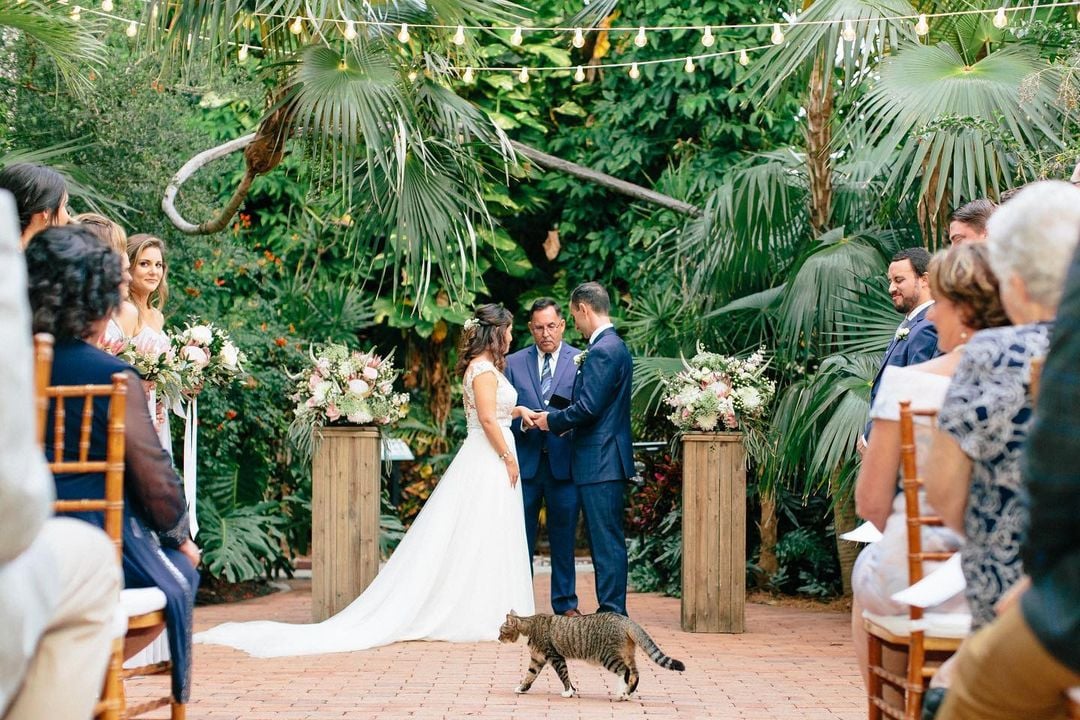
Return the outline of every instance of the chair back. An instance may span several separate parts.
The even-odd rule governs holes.
[[[39,446],[44,450],[49,408],[53,408],[53,440],[54,456],[48,467],[54,475],[66,473],[104,473],[104,497],[55,501],[56,513],[99,512],[104,513],[104,530],[114,542],[119,558],[122,548],[123,482],[124,476],[124,444],[127,380],[123,374],[113,374],[111,384],[72,386],[52,386],[48,384],[51,373],[53,353],[52,337],[45,335],[35,335],[35,385],[37,389],[37,430]],[[106,451],[104,460],[91,460],[89,456],[95,400],[103,397],[108,398]],[[66,412],[67,400],[82,400],[78,439],[69,439],[66,435]],[[78,453],[76,459],[65,459],[65,449],[70,440],[78,443]]]
[[[1032,407],[1036,407],[1039,395],[1042,372],[1045,364],[1046,356],[1039,356],[1032,358],[1029,371],[1029,390]]]

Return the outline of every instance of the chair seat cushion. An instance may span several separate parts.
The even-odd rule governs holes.
[[[149,587],[147,588],[125,589],[121,591],[121,607],[128,618],[164,609],[166,605],[166,596],[158,587]]]
[[[927,613],[919,622],[926,635],[934,637],[956,639],[962,639],[970,635],[971,623],[971,615],[967,613]],[[880,615],[864,611],[863,618],[883,628],[894,636],[905,637],[909,636],[912,630],[912,622],[908,614],[898,615]]]

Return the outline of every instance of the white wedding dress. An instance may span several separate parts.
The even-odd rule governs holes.
[[[471,381],[479,375],[490,371],[497,375],[497,418],[509,448],[516,448],[510,431],[511,415],[518,393],[492,363],[481,361],[469,366],[462,383],[468,431],[465,441],[406,535],[370,586],[343,611],[321,623],[304,625],[269,622],[227,623],[195,635],[195,642],[233,646],[257,657],[294,656],[362,650],[400,641],[433,640],[456,642],[494,641],[509,610],[525,616],[535,613],[532,580],[525,532],[521,483],[511,488],[505,464],[499,459],[479,424]]]

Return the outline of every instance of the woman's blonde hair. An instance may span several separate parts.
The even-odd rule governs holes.
[[[162,255],[163,267],[162,279],[158,287],[147,300],[147,306],[160,310],[164,305],[168,296],[167,269],[169,264],[165,261],[166,249],[164,241],[157,237],[149,234],[141,233],[128,237],[127,252],[133,271],[142,252],[149,248],[158,248]]]
[[[120,225],[109,219],[97,213],[87,212],[74,216],[73,221],[83,226],[108,245],[116,252],[121,255],[128,255],[128,238],[126,233]]]
[[[932,294],[935,299],[946,299],[956,306],[963,324],[974,331],[990,327],[997,327],[1011,324],[1000,299],[998,279],[990,266],[988,249],[984,243],[964,243],[936,253],[929,264],[928,275]]]

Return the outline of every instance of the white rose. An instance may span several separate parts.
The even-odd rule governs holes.
[[[239,350],[231,341],[227,341],[222,345],[221,353],[223,360],[225,366],[230,369],[236,369],[239,361]]]
[[[332,384],[328,381],[319,382],[314,388],[312,394],[314,400],[318,403],[324,402],[332,386]]]
[[[381,394],[389,396],[392,391],[392,384],[388,382],[378,384],[378,389]]]
[[[348,382],[349,390],[354,394],[361,397],[366,396],[370,391],[370,385],[362,379],[353,379]]]
[[[346,417],[351,423],[363,425],[372,422],[373,416],[369,413],[363,410],[359,410],[350,414]]]
[[[375,368],[368,366],[363,369],[362,373],[363,377],[370,381],[375,381],[378,377],[378,372]]]
[[[183,347],[181,351],[181,358],[201,368],[205,367],[209,361],[209,357],[206,351],[199,347],[189,345]]]
[[[195,342],[204,345],[209,345],[212,341],[213,337],[211,329],[205,325],[197,325],[188,329],[188,337]]]

